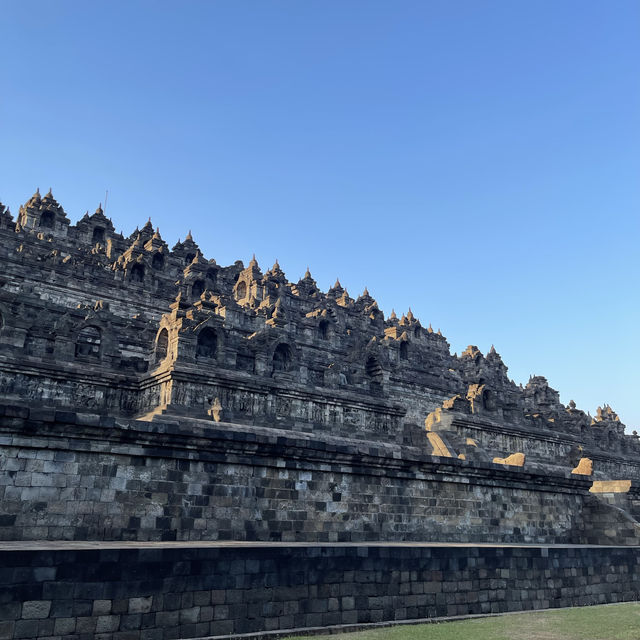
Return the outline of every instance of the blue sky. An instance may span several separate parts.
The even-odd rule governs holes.
[[[14,211],[38,188],[51,188],[73,222],[109,195],[107,213],[127,235],[150,216],[171,246],[190,229],[206,255],[225,265],[255,255],[264,267],[278,259],[291,281],[301,277],[307,265],[324,290],[338,277],[354,296],[366,286],[385,312],[413,310],[425,325],[440,327],[456,352],[476,343],[485,353],[494,343],[518,384],[533,374],[546,375],[565,403],[572,399],[592,414],[600,403],[610,402],[630,429],[640,427],[639,257],[640,157],[640,3],[633,1],[352,1],[107,2],[4,0],[2,9],[3,59],[0,70],[0,200]]]

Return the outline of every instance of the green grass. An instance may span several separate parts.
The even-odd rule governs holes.
[[[330,635],[331,640],[598,640],[640,640],[640,603],[625,603],[623,604],[540,611],[461,621],[389,627],[367,631]],[[297,637],[285,640],[303,640]]]

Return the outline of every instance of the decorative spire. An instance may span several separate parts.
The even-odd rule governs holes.
[[[342,294],[338,297],[337,302],[340,306],[346,307],[351,305],[353,302],[348,293],[347,289],[343,289]]]
[[[41,201],[41,197],[40,192],[38,187],[35,192],[29,200],[28,200],[26,204],[29,205],[33,206],[37,206],[39,205]]]
[[[411,322],[415,319],[411,309],[411,307],[410,306],[408,312],[407,316],[407,320],[408,320]]]
[[[309,266],[307,266],[304,276],[305,279],[312,279],[312,277],[310,271]]]
[[[397,320],[397,316],[394,309],[392,309],[392,311],[389,317],[389,320]]]
[[[339,279],[336,279],[336,282],[333,287],[332,287],[328,290],[327,295],[332,298],[339,298],[342,293],[343,293],[343,289],[340,283]]]
[[[186,242],[190,241],[193,242],[193,239],[191,230],[189,230],[187,235],[185,239],[185,243]],[[255,258],[255,255],[254,256]]]
[[[252,258],[249,264],[249,267],[257,267],[259,266],[257,261],[255,253],[253,253]]]
[[[276,283],[282,284],[287,281],[284,273],[279,264],[279,261],[276,259],[271,269],[265,273],[265,282],[270,280]]]
[[[53,209],[57,209],[61,210],[62,209],[59,204],[55,199],[50,188],[46,195],[42,198],[41,202],[47,205],[47,208]]]
[[[365,286],[362,296],[363,297],[370,297],[370,295],[368,291],[368,288]]]

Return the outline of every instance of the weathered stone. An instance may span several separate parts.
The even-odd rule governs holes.
[[[165,564],[137,558],[127,564],[121,551],[81,576],[62,559],[29,565],[29,585],[13,604],[3,635],[135,638],[188,637],[310,626],[516,610],[523,607],[617,601],[636,591],[634,556],[617,565],[612,550],[606,566],[616,567],[600,583],[591,559],[539,557],[476,553],[449,552],[441,563],[437,548],[408,558],[389,549],[358,547],[354,556],[338,548],[341,543],[423,541],[558,543],[638,545],[640,538],[640,445],[636,435],[627,436],[618,415],[606,404],[592,418],[571,402],[565,408],[545,378],[534,375],[523,389],[508,378],[506,365],[493,347],[485,357],[475,345],[453,356],[441,331],[423,327],[413,313],[385,318],[367,289],[354,300],[338,282],[324,294],[308,271],[297,283],[289,282],[278,262],[263,273],[256,259],[224,267],[204,258],[190,233],[170,250],[150,221],[127,238],[116,232],[101,208],[72,225],[52,194],[35,194],[20,210],[17,222],[0,206],[0,540],[212,541],[219,540],[332,543],[279,560],[234,552],[223,561],[203,553],[206,571],[189,552]],[[70,591],[59,588],[71,574]]]
[[[31,619],[40,619],[49,617],[49,612],[51,608],[51,601],[45,600],[38,600],[36,601],[27,601],[23,604],[21,617],[26,620]]]

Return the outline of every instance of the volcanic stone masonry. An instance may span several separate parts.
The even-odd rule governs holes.
[[[559,544],[637,546],[640,540],[640,444],[609,406],[600,407],[594,418],[571,403],[565,407],[544,377],[533,376],[525,387],[514,384],[494,347],[485,356],[474,345],[453,356],[442,334],[422,325],[412,312],[386,318],[366,289],[356,300],[339,283],[322,293],[308,270],[298,282],[289,282],[278,263],[263,273],[256,260],[224,267],[204,257],[190,233],[170,250],[150,221],[125,239],[100,208],[73,226],[52,194],[35,193],[19,210],[17,221],[0,205],[0,541],[88,541],[124,544],[235,541],[256,544],[362,545],[434,542],[553,545]],[[2,615],[9,615],[0,637],[93,637],[99,616],[110,616],[103,638],[181,637],[146,634],[119,619],[132,610],[99,614],[104,605],[86,604],[80,614],[45,612],[40,599],[61,579],[48,570],[33,575],[18,570],[4,577],[15,582]],[[170,633],[210,634],[309,624],[369,620],[366,602],[334,604],[336,615],[304,617],[305,604],[292,595],[299,617],[264,613],[248,626],[224,597],[250,602],[247,594],[220,596],[228,616]],[[607,602],[631,598],[637,586],[637,551],[630,549],[619,571],[630,576],[624,588],[598,591]],[[157,585],[120,592],[119,600],[149,598],[164,612],[161,595],[168,588],[159,577]],[[502,610],[498,593],[470,597],[466,611]],[[8,565],[57,563],[54,555],[25,554]],[[426,608],[394,613],[395,618],[451,611],[444,599],[434,610]],[[532,588],[543,589],[547,554],[537,559]],[[381,550],[377,571],[393,571],[393,556]],[[53,631],[73,627],[88,616],[88,635]],[[543,593],[540,606],[579,603]],[[582,564],[614,561],[602,550]],[[380,616],[387,621],[394,606],[384,599]],[[247,578],[245,589],[256,590],[255,578]],[[558,576],[557,590],[569,588]]]

